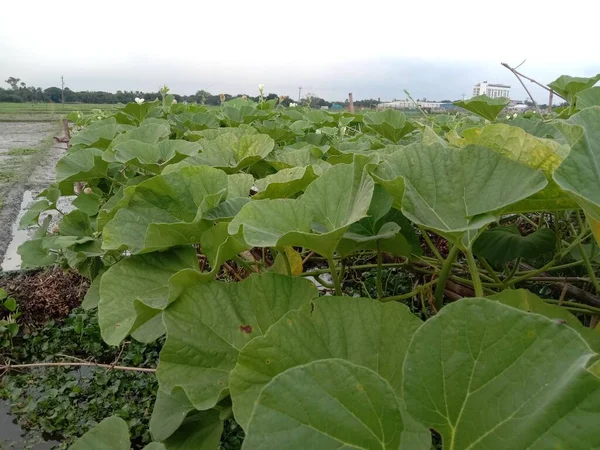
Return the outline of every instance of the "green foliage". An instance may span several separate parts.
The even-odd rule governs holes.
[[[165,338],[157,366],[158,392],[150,423],[154,449],[216,448],[220,435],[230,433],[233,441],[219,445],[234,449],[244,439],[244,448],[300,448],[429,449],[432,444],[431,429],[441,437],[441,448],[580,448],[599,445],[595,432],[600,388],[596,334],[585,328],[600,311],[588,300],[600,291],[597,257],[591,243],[600,219],[598,180],[599,106],[570,105],[569,119],[526,119],[492,124],[508,100],[479,97],[457,104],[482,118],[460,114],[414,120],[395,110],[356,115],[284,107],[273,98],[225,100],[220,108],[176,104],[166,88],[158,101],[131,104],[84,123],[72,149],[57,165],[57,183],[26,220],[38,223],[37,211],[53,205],[59,196],[72,193],[71,182],[86,182],[86,190],[74,203],[76,210],[62,217],[57,231],[49,232],[43,223],[32,240],[19,248],[24,260],[69,265],[94,279],[84,306],[97,309],[102,336],[109,345],[121,345],[129,337],[146,344]],[[520,287],[532,277],[550,282],[547,271],[568,267],[582,288],[579,299],[542,299],[505,288]],[[471,288],[478,298],[444,305],[444,293],[455,299]],[[494,268],[521,258],[537,266],[530,270],[516,263]],[[565,92],[585,92],[571,80],[564,85]],[[132,437],[142,432],[129,421]],[[318,296],[334,289],[337,296]]]
[[[498,115],[509,103],[509,98],[499,98],[493,99],[485,95],[480,95],[467,100],[456,101],[452,104],[463,108],[485,119],[492,121],[496,119]]]

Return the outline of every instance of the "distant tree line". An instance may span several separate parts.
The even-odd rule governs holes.
[[[64,92],[58,87],[51,87],[44,89],[40,87],[28,86],[20,78],[10,77],[4,81],[10,86],[5,89],[0,87],[0,102],[26,102],[61,103],[63,93],[65,103],[111,104],[133,102],[135,98],[142,98],[149,102],[161,96],[159,92],[125,91],[119,90],[115,93],[102,91],[74,91],[65,86]],[[204,90],[198,90],[194,95],[182,95],[174,94],[174,98],[179,102],[189,102],[208,105],[220,105],[221,101],[219,94],[212,94]],[[348,106],[348,100],[337,102],[329,102],[313,94],[308,94],[301,100],[301,104],[315,108],[330,107],[335,104],[342,106]],[[373,99],[353,101],[356,107],[375,107],[380,101]],[[254,101],[259,101],[259,96],[248,96],[241,94],[235,95],[225,94],[225,99],[229,100],[233,98],[245,97]],[[281,102],[286,106],[297,101],[293,98],[285,97]],[[278,94],[270,93],[263,98],[267,100],[278,98]]]

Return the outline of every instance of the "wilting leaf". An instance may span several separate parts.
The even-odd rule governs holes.
[[[597,355],[576,331],[562,322],[522,311],[491,300],[478,298],[462,300],[446,306],[433,318],[418,329],[410,345],[404,366],[404,393],[408,411],[418,421],[440,433],[445,448],[466,449],[499,449],[594,448],[600,445],[600,439],[594,427],[600,415],[600,382]]]

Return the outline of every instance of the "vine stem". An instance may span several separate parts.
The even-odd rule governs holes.
[[[453,263],[458,253],[459,249],[457,245],[454,245],[450,250],[448,255],[442,266],[440,274],[439,274],[434,295],[434,306],[438,312],[443,306],[443,298],[446,281],[451,271]]]
[[[600,284],[591,265],[589,258],[582,244],[578,242],[578,248],[580,252],[584,265],[588,273],[590,279],[597,293],[600,293]]]
[[[427,287],[439,282],[439,277],[429,282],[419,286],[413,291],[395,296],[387,297],[379,299],[381,303],[403,300],[411,298],[420,293]]]
[[[151,373],[155,373],[157,369],[151,368],[142,368],[121,366],[88,362],[59,362],[55,363],[47,362],[45,363],[11,364],[6,364],[0,365],[0,369],[6,370],[17,369],[44,367],[57,367],[80,366],[87,366],[103,368],[114,370],[133,371]]]
[[[335,265],[335,261],[334,263],[333,257],[328,257],[328,263],[331,275],[334,283],[336,294],[336,295],[341,296],[342,296],[342,291],[341,284]]]
[[[484,295],[483,288],[476,263],[471,250],[467,250],[463,253],[465,253],[467,260],[470,272],[476,297],[483,297]]]
[[[383,296],[382,277],[382,265],[383,261],[382,254],[380,247],[380,242],[381,241],[377,240],[377,276],[376,280],[377,290],[377,295],[380,300]]]

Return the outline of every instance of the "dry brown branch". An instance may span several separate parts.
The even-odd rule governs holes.
[[[55,363],[47,362],[45,363],[12,364],[6,364],[0,365],[0,369],[6,371],[22,369],[26,369],[40,367],[58,367],[81,366],[86,366],[110,369],[113,370],[134,371],[150,373],[155,373],[157,369],[151,368],[144,368],[120,366],[115,366],[108,364],[102,364],[90,362],[57,362]]]

